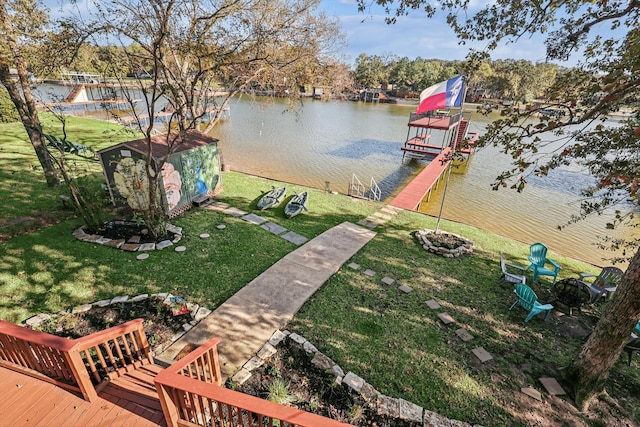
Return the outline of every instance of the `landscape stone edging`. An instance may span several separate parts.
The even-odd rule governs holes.
[[[153,294],[141,294],[130,298],[128,295],[117,296],[111,299],[98,301],[77,306],[69,310],[59,312],[51,315],[42,313],[32,316],[24,321],[24,326],[32,328],[40,325],[45,321],[69,314],[80,314],[90,310],[91,308],[96,307],[102,308],[111,305],[122,303],[131,303],[143,301],[150,298],[156,298],[166,305],[170,305],[172,294],[168,293],[157,293]],[[156,348],[152,353],[155,357],[160,354],[180,338],[188,331],[196,325],[212,311],[197,304],[187,302],[191,321],[187,322],[182,325],[183,331],[175,333],[170,340]]]
[[[178,243],[182,237],[182,228],[166,222],[166,230],[174,234],[173,240],[165,240],[155,243],[139,243],[141,236],[134,236],[127,241],[123,239],[110,239],[98,234],[92,234],[86,233],[83,226],[80,227],[73,231],[73,236],[77,239],[85,242],[92,243],[132,252],[141,251],[139,252],[147,251],[160,250]]]
[[[448,418],[425,409],[401,398],[397,399],[382,394],[363,379],[350,371],[345,374],[341,367],[321,352],[311,343],[299,334],[277,330],[272,336],[255,355],[240,368],[230,380],[240,385],[250,378],[253,370],[263,365],[267,359],[277,352],[276,346],[288,338],[299,345],[309,354],[313,354],[312,364],[319,368],[331,372],[335,377],[337,384],[344,384],[363,396],[375,409],[379,415],[387,415],[411,422],[421,423],[423,427],[483,427],[477,424],[472,424]]]
[[[431,241],[427,237],[428,235],[436,232],[435,230],[427,229],[415,231],[415,236],[424,249],[428,251],[442,256],[448,258],[456,258],[466,254],[471,254],[474,249],[474,243],[471,241],[455,233],[439,231],[436,233],[442,234],[446,234],[457,238],[463,241],[463,245],[453,249],[449,249],[445,247],[433,245]]]

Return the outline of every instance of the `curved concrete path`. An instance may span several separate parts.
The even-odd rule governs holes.
[[[172,361],[184,347],[190,344],[197,346],[214,337],[219,337],[221,341],[218,348],[223,376],[231,376],[260,349],[276,330],[284,328],[307,299],[347,261],[375,236],[375,232],[348,222],[345,222],[328,230],[287,255],[249,283],[199,323],[159,356],[166,361]]]

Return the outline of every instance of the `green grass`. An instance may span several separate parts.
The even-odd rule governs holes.
[[[475,254],[457,259],[446,259],[425,252],[417,243],[411,233],[422,228],[434,228],[435,219],[415,212],[404,212],[376,229],[376,237],[345,264],[358,262],[360,270],[343,267],[304,305],[288,328],[305,336],[346,371],[355,372],[384,394],[401,398],[451,418],[491,426],[527,425],[516,415],[520,409],[514,395],[529,384],[541,390],[538,379],[543,376],[559,376],[559,368],[568,364],[578,353],[583,341],[558,334],[560,323],[554,316],[544,323],[538,316],[525,325],[526,312],[522,309],[507,310],[514,299],[511,285],[499,285],[499,253],[504,252],[508,262],[527,266],[528,245],[461,224],[443,221],[440,227],[475,241]],[[184,254],[168,249],[152,252],[148,260],[138,261],[135,254],[77,241],[70,233],[81,224],[77,219],[67,219],[55,225],[7,239],[0,247],[0,318],[18,323],[39,312],[52,313],[86,303],[121,295],[162,292],[184,295],[187,299],[213,309],[297,246],[252,224],[215,211],[195,209],[172,222],[184,228]],[[344,221],[356,222],[379,209],[383,205],[287,184],[289,197],[296,191],[309,190],[309,211],[287,220],[281,207],[257,213],[256,201],[277,182],[232,172],[222,173],[224,191],[218,199],[244,210],[256,213],[310,239]],[[28,167],[37,163],[18,125],[5,125],[0,140],[0,196],[4,202],[0,224],[18,217],[59,211],[58,189],[48,189],[37,171]],[[640,372],[637,360],[628,368],[623,357],[613,368],[606,390],[637,421],[640,416]],[[78,119],[77,126],[70,127],[69,139],[94,147],[114,144],[114,140],[103,141],[99,135],[111,125]],[[584,271],[598,273],[594,267],[551,253],[550,257],[562,264],[561,277],[572,277]],[[496,359],[486,364],[479,364],[470,351],[482,345]],[[386,275],[414,289],[408,295],[380,282]],[[545,279],[533,287],[542,301],[550,299],[550,286]],[[456,321],[455,326],[444,327],[436,316],[446,310]],[[454,333],[459,326],[467,329],[475,338],[465,344]],[[429,310],[424,301],[435,298],[443,306],[442,311]],[[373,279],[361,273],[367,267],[377,273]],[[212,235],[208,240],[197,237],[204,231]],[[101,175],[90,166],[87,173]],[[227,225],[218,231],[217,224]]]

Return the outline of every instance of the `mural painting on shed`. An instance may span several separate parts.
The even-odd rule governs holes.
[[[176,134],[156,136],[152,138],[152,166],[157,171],[162,158],[167,158],[161,169],[160,189],[158,193],[159,201],[163,203],[169,215],[174,216],[191,207],[194,198],[201,195],[215,195],[223,189],[220,177],[220,162],[217,144],[217,140],[197,131],[189,131],[182,137]],[[148,193],[148,181],[145,169],[147,146],[146,140],[142,139],[123,143],[101,150],[99,153],[112,202],[116,205],[127,205],[134,210],[142,210],[149,206]],[[175,148],[171,155],[167,141],[172,141]]]

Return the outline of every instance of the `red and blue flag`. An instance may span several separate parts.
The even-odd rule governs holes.
[[[415,113],[419,114],[442,108],[461,107],[463,102],[464,92],[464,74],[434,85],[422,91],[420,95],[420,102]]]

